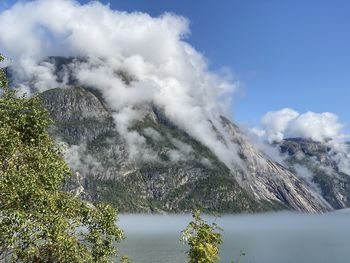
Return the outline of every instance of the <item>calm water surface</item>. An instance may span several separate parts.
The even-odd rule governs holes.
[[[339,212],[321,215],[310,215],[287,213],[282,213],[255,215],[223,216],[215,220],[224,230],[223,235],[224,243],[221,247],[221,262],[230,262],[238,256],[242,248],[247,255],[241,258],[240,263],[350,263],[350,211]],[[124,229],[127,239],[119,245],[121,254],[127,254],[137,263],[184,263],[186,246],[179,243],[180,233],[186,226],[191,219],[190,215],[177,216],[157,215],[121,215],[119,225]],[[209,222],[215,219],[207,217],[206,218]]]

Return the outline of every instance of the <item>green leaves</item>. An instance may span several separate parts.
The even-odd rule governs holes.
[[[216,262],[220,259],[219,254],[219,247],[222,242],[221,234],[217,231],[221,229],[215,224],[208,225],[201,217],[200,212],[201,211],[197,210],[192,214],[193,220],[189,224],[185,230],[183,231],[181,240],[189,245],[189,249],[187,253],[188,257],[188,263],[212,263]]]
[[[113,262],[112,257],[118,255],[114,244],[124,238],[122,231],[115,223],[117,215],[116,210],[107,205],[98,205],[94,206],[76,198],[69,194],[60,191],[62,183],[70,174],[70,170],[64,160],[60,150],[48,134],[47,129],[52,122],[47,112],[42,106],[39,96],[28,98],[24,96],[18,97],[14,91],[8,89],[4,72],[0,69],[0,85],[4,88],[0,100],[0,261],[10,262],[71,263],[102,263]],[[0,62],[4,58],[0,56]]]

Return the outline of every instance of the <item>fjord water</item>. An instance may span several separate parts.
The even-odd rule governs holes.
[[[350,211],[346,210],[322,215],[310,215],[284,212],[280,213],[252,215],[228,215],[217,218],[215,222],[224,229],[223,235],[224,243],[221,247],[221,262],[229,263],[239,255],[241,248],[245,251],[246,255],[240,259],[240,263],[331,263],[341,263],[350,262]],[[126,254],[137,263],[184,263],[186,247],[179,242],[180,233],[186,226],[191,219],[191,215],[120,215],[119,224],[124,230],[128,239],[119,245],[121,254]],[[211,217],[204,217],[209,221],[215,220]]]

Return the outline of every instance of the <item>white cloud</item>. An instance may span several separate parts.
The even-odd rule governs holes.
[[[263,117],[261,121],[264,131],[264,135],[266,135],[269,141],[278,141],[282,140],[285,136],[285,133],[289,126],[289,124],[299,116],[299,113],[291,109],[287,108],[278,111],[270,112],[269,112]]]
[[[72,64],[71,68],[80,82],[99,89],[112,109],[116,112],[115,118],[118,129],[125,137],[132,153],[136,153],[136,146],[144,145],[144,138],[135,132],[130,133],[127,128],[135,117],[135,109],[140,105],[152,103],[163,109],[167,117],[174,123],[207,146],[225,163],[230,164],[238,160],[236,148],[231,142],[218,142],[216,133],[212,127],[212,122],[220,132],[224,133],[219,117],[223,113],[230,111],[230,97],[237,87],[237,83],[232,81],[230,74],[215,74],[209,71],[205,58],[184,40],[189,33],[188,21],[183,17],[167,13],[157,17],[152,17],[147,14],[138,12],[130,13],[111,10],[110,7],[97,2],[92,2],[84,5],[72,0],[38,0],[27,2],[19,2],[5,12],[0,13],[0,50],[13,60],[12,65],[24,89],[28,91],[34,75],[36,83],[33,87],[40,91],[65,84],[57,83],[50,64],[41,62],[49,56],[61,56],[88,57],[87,61]],[[128,72],[135,80],[128,86],[117,76],[120,71]]]
[[[14,85],[20,87],[22,91],[30,94],[30,86],[31,86],[40,92],[49,89],[63,86],[67,83],[60,83],[57,81],[57,77],[54,73],[55,67],[51,62],[45,62],[37,63],[31,59],[24,59],[24,57],[21,61],[21,66],[16,68],[16,77],[14,80]]]
[[[298,137],[312,139],[312,140],[322,142],[343,137],[342,130],[344,126],[343,124],[339,122],[337,115],[328,112],[320,113],[311,112],[299,113],[289,108],[285,108],[280,110],[267,113],[261,120],[262,128],[255,128],[252,130],[255,134],[266,137],[270,142],[283,140],[284,138],[293,137]]]
[[[288,136],[309,138],[316,141],[324,141],[328,139],[332,139],[337,138],[341,136],[342,128],[345,126],[339,122],[337,115],[328,112],[322,113],[307,112],[298,116],[298,117],[290,122],[288,126],[286,131]]]

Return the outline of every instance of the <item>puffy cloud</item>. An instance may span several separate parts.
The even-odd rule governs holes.
[[[277,141],[277,142],[289,137],[298,137],[312,139],[312,140],[322,142],[335,139],[343,138],[342,130],[344,126],[343,124],[339,122],[338,116],[332,113],[327,112],[323,113],[308,112],[304,113],[300,113],[288,108],[277,111],[269,112],[261,119],[262,128],[254,128],[253,131],[256,135],[265,136],[270,142]]]
[[[289,124],[299,116],[299,113],[291,109],[287,108],[278,111],[270,112],[269,112],[263,117],[261,122],[265,132],[264,134],[266,135],[269,141],[279,141],[283,139],[285,135],[285,133],[289,126]]]
[[[287,128],[287,136],[292,137],[300,137],[309,138],[316,141],[324,141],[328,139],[333,139],[339,137],[341,133],[343,126],[339,121],[337,115],[328,112],[322,113],[307,112],[298,116],[297,118],[291,121]]]
[[[178,39],[189,32],[187,20],[182,17],[166,14],[159,18],[153,18],[143,13],[129,13],[114,11],[108,7],[97,2],[81,5],[77,1],[69,0],[40,0],[23,3],[19,2],[10,9],[2,13],[0,18],[1,44],[4,51],[13,58],[30,57],[41,60],[51,55],[66,55],[97,56],[101,57],[121,55],[126,56],[138,54],[158,65],[171,58],[169,55],[175,55],[178,51],[177,45],[179,45]]]
[[[11,59],[15,75],[23,90],[28,91],[32,88],[41,91],[57,86],[66,86],[66,82],[59,82],[51,64],[42,61],[49,56],[62,56],[83,57],[87,59],[72,62],[69,68],[81,84],[92,86],[100,90],[107,102],[115,112],[114,117],[119,131],[125,138],[129,146],[131,155],[136,158],[138,149],[144,146],[144,137],[136,132],[129,132],[128,127],[138,115],[137,107],[152,103],[162,109],[168,118],[181,128],[210,148],[222,161],[229,165],[239,161],[235,145],[229,141],[223,142],[217,140],[217,132],[226,133],[218,116],[229,111],[230,96],[238,87],[229,74],[215,74],[209,71],[205,58],[184,40],[189,33],[188,20],[183,17],[167,13],[157,17],[152,17],[147,14],[138,12],[129,13],[111,10],[109,6],[96,2],[81,4],[73,0],[38,0],[26,2],[20,2],[0,14],[0,50]],[[125,83],[120,76],[120,72],[126,72],[135,80],[130,83]],[[212,125],[217,128],[214,132]],[[224,134],[223,138],[229,137]]]

